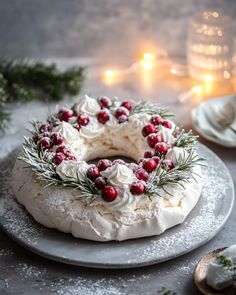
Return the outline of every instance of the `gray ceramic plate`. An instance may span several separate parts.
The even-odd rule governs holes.
[[[0,225],[3,230],[18,243],[30,250],[42,256],[58,261],[71,264],[96,268],[126,268],[139,267],[158,263],[169,260],[189,252],[197,248],[205,243],[215,236],[223,226],[228,218],[232,208],[234,200],[234,189],[231,177],[227,169],[221,160],[211,151],[200,143],[199,146],[199,154],[207,159],[206,166],[203,171],[204,186],[201,197],[197,205],[187,218],[184,223],[180,225],[168,230],[160,236],[124,241],[125,242],[110,242],[102,243],[73,238],[71,235],[62,233],[56,230],[48,229],[35,222],[22,206],[15,201],[10,188],[10,176],[17,152],[12,152],[9,156],[0,162]]]

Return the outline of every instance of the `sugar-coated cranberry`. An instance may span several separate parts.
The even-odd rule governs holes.
[[[98,188],[100,190],[104,189],[105,188],[107,184],[106,179],[100,176],[100,177],[97,178],[94,183],[97,189]]]
[[[162,125],[166,128],[167,128],[171,129],[172,127],[172,125],[170,121],[166,120],[165,119],[162,123]]]
[[[62,121],[68,122],[70,118],[74,116],[74,114],[72,110],[71,109],[63,108],[60,110],[59,110],[58,114],[58,118]]]
[[[51,138],[52,144],[54,145],[58,145],[62,144],[63,140],[63,136],[62,138],[61,134],[57,133],[53,133],[50,138]]]
[[[98,100],[101,108],[109,108],[110,107],[112,103],[110,99],[106,97],[100,97]]]
[[[132,108],[132,103],[129,101],[123,101],[121,105],[122,106],[129,110],[129,112]]]
[[[158,164],[157,163],[155,160],[156,159],[150,158],[152,159],[148,159],[143,162],[143,168],[149,173],[153,172],[157,167]]]
[[[171,168],[172,170],[175,166],[172,160],[168,159],[166,159],[162,161],[162,166],[163,166],[171,170]]]
[[[90,120],[88,115],[86,114],[79,114],[77,118],[77,123],[82,126],[86,126],[89,122]]]
[[[51,142],[50,138],[48,137],[43,137],[39,140],[39,144],[41,144],[44,149],[50,149],[52,145]]]
[[[149,176],[147,172],[147,171],[142,168],[139,168],[135,173],[136,177],[140,180],[142,180],[146,182],[147,181]]]
[[[46,123],[44,124],[43,124],[39,127],[39,131],[42,133],[51,131],[52,130],[52,126],[50,124]]]
[[[143,194],[145,190],[145,186],[144,185],[141,181],[136,181],[138,182],[133,182],[130,187],[130,192],[134,195],[139,195]]]
[[[58,153],[62,153],[66,156],[70,156],[71,154],[70,150],[66,147],[63,145],[61,146],[59,146],[56,151]]]
[[[149,151],[145,151],[144,154],[144,158],[152,158],[153,154],[153,152]]]
[[[98,168],[95,166],[91,166],[87,171],[87,176],[90,180],[95,181],[97,177],[98,178],[100,176],[100,172]]]
[[[112,186],[106,186],[102,191],[102,197],[105,201],[110,202],[111,202],[115,200],[118,194],[116,188]]]
[[[150,134],[158,132],[157,131],[156,127],[152,124],[147,124],[149,125],[144,126],[142,130],[142,133],[144,137],[146,137]]]
[[[38,143],[40,140],[41,139],[44,137],[42,134],[38,134],[34,136],[33,137],[33,141],[36,143]]]
[[[113,164],[121,164],[125,165],[126,164],[124,160],[120,159],[117,159],[113,161]]]
[[[110,160],[106,159],[102,159],[98,161],[97,166],[99,170],[99,171],[103,171],[107,169],[108,167],[112,166],[112,162]]]
[[[162,116],[157,115],[153,117],[152,117],[150,121],[153,125],[157,125],[162,124],[163,120],[161,117]]]
[[[104,110],[105,111],[100,111],[97,115],[97,119],[100,123],[105,124],[110,118],[109,114],[108,112]]]
[[[56,154],[53,158],[53,162],[57,165],[58,165],[64,160],[65,160],[66,157],[65,156],[63,153],[56,153]]]
[[[157,156],[153,156],[152,159],[154,159],[156,161],[157,165],[160,163],[160,158]]]
[[[124,115],[121,115],[118,119],[118,123],[120,124],[125,122],[128,121],[128,116]]]
[[[156,144],[155,147],[155,153],[158,154],[165,154],[167,153],[169,148],[168,144],[167,144],[164,142],[160,142]]]
[[[153,134],[149,134],[147,138],[147,142],[150,147],[153,148],[155,147],[155,144],[162,141],[161,136],[159,134],[151,133]]]
[[[115,116],[118,120],[119,118],[119,117],[123,116],[121,115],[128,116],[129,114],[129,110],[126,108],[121,106],[121,107],[118,108],[115,113]]]
[[[134,172],[135,172],[139,169],[139,165],[138,165],[135,163],[129,163],[128,162],[127,167],[133,171]]]

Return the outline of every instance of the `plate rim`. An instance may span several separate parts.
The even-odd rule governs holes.
[[[231,202],[228,211],[217,230],[211,233],[212,234],[202,241],[199,242],[187,249],[176,254],[169,255],[163,258],[159,259],[148,258],[144,261],[137,262],[123,263],[122,264],[118,262],[114,263],[106,262],[103,263],[99,262],[93,262],[81,260],[74,260],[53,254],[47,252],[42,250],[36,246],[27,244],[24,240],[20,238],[15,235],[5,227],[1,220],[5,218],[3,217],[0,218],[0,228],[12,239],[17,243],[25,248],[38,255],[48,259],[66,264],[85,267],[91,268],[104,269],[123,269],[136,268],[148,266],[168,261],[176,258],[191,252],[195,250],[208,242],[219,233],[224,226],[228,219],[231,214],[233,207],[235,199],[235,194],[234,183],[231,174],[225,164],[218,155],[209,148],[202,143],[198,142],[198,146],[199,146],[218,159],[218,160],[227,172],[229,180],[230,189],[232,190]],[[10,153],[5,157],[0,160],[2,161],[7,158]],[[50,229],[46,228],[49,230],[59,231],[55,229]],[[37,221],[33,219],[33,222],[37,223]],[[134,242],[138,239],[133,239]],[[116,243],[122,243],[121,241]],[[194,207],[192,211],[195,209]]]

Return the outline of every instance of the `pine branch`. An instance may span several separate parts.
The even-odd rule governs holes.
[[[169,194],[166,190],[166,186],[174,187],[176,188],[181,187],[179,188],[184,188],[184,184],[189,182],[194,176],[194,172],[193,174],[192,168],[197,165],[202,165],[202,161],[204,161],[204,159],[198,157],[193,149],[186,155],[186,153],[182,156],[179,157],[173,169],[167,170],[162,169],[160,164],[153,177],[148,181],[146,189],[146,195],[150,197],[155,194],[159,195],[159,190],[162,189]]]
[[[77,95],[80,91],[85,78],[83,67],[73,67],[63,72],[59,71],[55,64],[47,65],[40,63],[30,63],[26,61],[2,60],[0,58],[0,131],[4,131],[9,115],[4,111],[5,103],[17,101],[25,102],[37,99],[44,99],[45,97],[49,100],[56,101],[61,99],[66,95]]]
[[[56,169],[56,165],[49,159],[47,159],[47,152],[43,150],[41,146],[34,143],[33,139],[29,138],[25,138],[25,141],[23,145],[21,154],[18,157],[18,159],[24,161],[32,170],[35,174],[38,180],[46,182],[46,187],[52,185],[61,185],[65,187],[70,187],[75,189],[79,189],[84,196],[92,198],[95,194],[99,194],[93,182],[84,175],[78,175],[76,179],[72,178],[71,180],[64,180],[57,174]]]
[[[165,287],[162,287],[158,292],[158,294],[165,295],[177,295],[177,293],[171,290],[169,290]]]
[[[130,115],[143,113],[151,115],[159,115],[163,118],[166,118],[171,117],[174,115],[170,113],[164,108],[162,108],[157,104],[152,103],[148,102],[144,101],[146,102],[141,102],[135,103],[130,113]]]
[[[195,136],[191,130],[188,132],[187,133],[183,130],[182,130],[176,140],[173,144],[173,146],[185,148],[188,147],[193,147],[197,142],[197,140],[198,136]]]

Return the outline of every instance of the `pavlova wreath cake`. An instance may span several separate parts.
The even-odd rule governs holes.
[[[76,237],[97,241],[124,240],[161,234],[167,229],[183,222],[198,201],[202,188],[201,171],[200,167],[202,159],[198,156],[195,148],[196,138],[191,131],[186,133],[171,121],[167,119],[170,114],[164,109],[153,103],[112,100],[106,97],[96,99],[87,96],[72,108],[61,108],[58,113],[51,115],[45,123],[34,122],[31,137],[25,139],[22,149],[14,166],[12,186],[17,199],[28,210],[35,220],[47,227],[54,228],[67,233],[71,233]],[[105,159],[99,160],[97,165],[89,164],[89,160],[119,155],[131,157],[136,163],[126,163],[120,159],[112,161]]]

